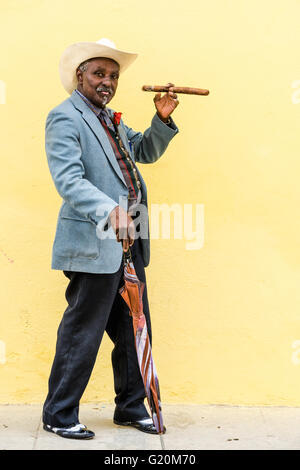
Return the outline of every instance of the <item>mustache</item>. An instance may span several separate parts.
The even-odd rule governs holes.
[[[96,88],[96,91],[99,92],[108,92],[110,94],[114,93],[112,92],[114,91],[110,88],[105,87],[101,86],[100,86]]]

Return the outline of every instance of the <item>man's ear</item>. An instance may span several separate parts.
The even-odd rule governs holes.
[[[79,84],[82,84],[83,80],[83,72],[79,69],[77,69],[76,72],[77,79]]]

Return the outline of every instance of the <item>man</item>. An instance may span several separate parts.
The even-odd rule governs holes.
[[[138,277],[142,282],[146,282],[144,269],[149,263],[149,237],[138,238],[134,223],[136,216],[134,208],[147,205],[146,185],[135,163],[153,163],[161,156],[178,130],[170,116],[178,104],[177,96],[172,90],[172,84],[168,84],[169,91],[165,95],[157,94],[154,99],[156,113],[149,128],[143,134],[135,131],[125,125],[118,114],[106,107],[116,93],[120,74],[136,59],[136,55],[118,50],[111,41],[103,39],[95,43],[76,43],[66,49],[60,60],[60,75],[63,86],[71,96],[49,113],[46,124],[46,150],[50,171],[57,190],[63,199],[59,213],[52,255],[52,269],[62,270],[70,281],[66,290],[66,299],[68,303],[58,330],[56,352],[49,380],[49,389],[43,410],[44,429],[66,438],[91,439],[95,434],[79,421],[79,402],[89,380],[103,335],[105,330],[113,342],[112,363],[114,376],[115,402],[114,423],[126,426],[132,426],[143,432],[157,433],[144,404],[145,391],[137,360],[134,342],[132,323],[128,308],[118,292],[123,283],[123,252],[130,250]],[[144,311],[151,340],[151,326],[146,286],[143,295]],[[113,231],[113,236],[103,236],[108,230]]]

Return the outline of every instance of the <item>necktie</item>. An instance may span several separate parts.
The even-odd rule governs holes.
[[[98,119],[99,117],[100,121],[104,121],[104,122],[109,129],[115,133],[115,129],[113,124],[106,110],[105,109],[101,109],[100,114],[99,112]]]

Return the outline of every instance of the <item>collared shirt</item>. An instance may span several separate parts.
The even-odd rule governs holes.
[[[114,132],[115,132],[115,129],[108,114],[106,109],[104,108],[99,108],[96,106],[78,90],[76,88],[76,92],[91,109],[96,115],[99,119],[100,115],[104,120],[108,127]]]
[[[105,108],[99,108],[92,103],[78,90],[75,90],[83,100],[97,116],[108,137],[127,186],[129,192],[128,199],[128,211],[132,212],[135,205],[141,201],[141,184],[139,180],[137,170],[135,165],[124,146],[115,126],[113,124]]]

